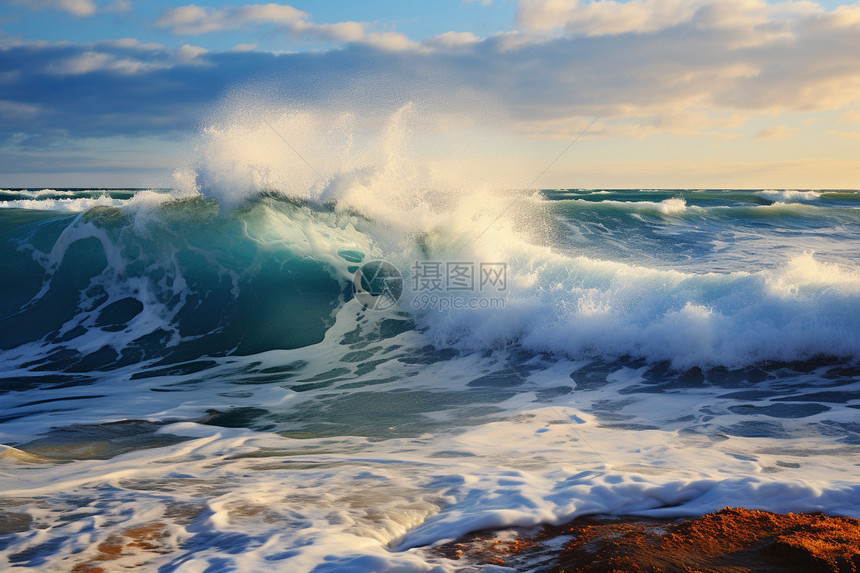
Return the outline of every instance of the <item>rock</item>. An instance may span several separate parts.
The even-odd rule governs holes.
[[[550,573],[635,572],[768,573],[807,572],[860,573],[860,520],[842,517],[830,517],[819,514],[781,514],[736,508],[727,508],[698,518],[666,520],[631,517],[592,516],[579,518],[561,526],[546,526],[537,532],[522,532],[518,536],[507,530],[497,538],[490,532],[480,532],[435,549],[438,555],[451,557],[455,546],[460,558],[474,562],[503,565],[515,568],[533,568]]]

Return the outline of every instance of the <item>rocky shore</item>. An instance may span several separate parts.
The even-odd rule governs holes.
[[[516,570],[534,570],[548,573],[645,572],[758,573],[809,572],[860,573],[860,520],[843,517],[832,517],[819,514],[781,514],[737,508],[726,508],[697,518],[674,519],[592,516],[579,518],[560,526],[546,526],[537,529],[478,532],[433,549],[439,555],[476,564],[492,564],[510,567]]]

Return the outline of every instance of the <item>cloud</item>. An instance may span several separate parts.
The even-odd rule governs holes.
[[[110,45],[120,48],[127,48],[141,50],[146,50],[163,51],[168,48],[162,44],[152,42],[144,43],[134,38],[121,38],[119,39],[103,42],[103,44]]]
[[[164,13],[158,23],[182,34],[268,23],[295,35],[314,35],[345,43],[337,49],[310,53],[275,54],[256,51],[248,45],[221,53],[188,46],[174,50],[129,38],[93,44],[51,44],[7,40],[0,43],[0,84],[5,104],[36,105],[37,113],[0,122],[0,138],[19,132],[37,133],[52,127],[73,134],[171,133],[195,128],[219,98],[238,85],[266,78],[289,105],[324,106],[371,114],[414,101],[441,114],[504,116],[508,126],[531,138],[566,138],[577,135],[583,124],[602,113],[590,136],[625,138],[670,134],[733,138],[750,118],[848,108],[860,99],[860,9],[827,10],[801,1],[767,4],[753,0],[695,0],[695,9],[670,0],[633,0],[626,4],[523,0],[520,10],[560,10],[559,26],[549,29],[532,22],[529,29],[480,38],[467,33],[450,32],[416,43],[402,34],[373,32],[362,23],[315,24],[307,14],[286,5],[270,4],[214,9],[188,5]],[[772,126],[757,133],[758,138],[790,136],[790,126]],[[578,32],[583,13],[597,23],[589,33]],[[595,9],[619,15],[614,24],[593,15]]]
[[[21,102],[0,100],[0,117],[7,119],[18,117],[35,117],[39,112],[39,107],[37,106]]]
[[[517,6],[516,23],[520,28],[534,32],[562,32],[575,35],[598,36],[631,33],[643,34],[657,32],[685,24],[702,31],[716,29],[731,30],[740,37],[747,36],[755,41],[772,38],[782,33],[783,27],[791,18],[808,16],[821,17],[824,13],[823,7],[813,2],[786,2],[768,3],[762,0],[635,0],[624,2],[613,0],[521,0]],[[832,16],[841,22],[855,15],[835,11]]]
[[[257,49],[257,43],[241,43],[234,46],[231,51],[238,52],[251,52]]]
[[[370,33],[360,39],[363,43],[375,48],[387,51],[399,51],[414,50],[420,46],[411,40],[406,36],[402,34],[390,32],[391,33]]]
[[[583,2],[576,0],[523,0],[517,5],[516,24],[522,28],[535,31],[547,31],[560,30],[568,33],[581,34],[592,36],[618,34],[629,32],[649,32],[659,30],[689,20],[704,3],[700,0],[634,0],[623,2],[608,0],[592,2]]]
[[[25,6],[33,10],[41,11],[42,10],[53,10],[64,11],[77,16],[91,16],[96,12],[97,8],[96,4],[91,0],[10,0],[10,3]]]
[[[197,46],[187,45],[187,44],[180,47],[176,52],[176,56],[178,60],[186,64],[200,62],[199,57],[208,53],[207,49]]]
[[[263,5],[251,5],[239,7],[226,7],[219,10],[197,6],[192,4],[169,10],[163,13],[155,24],[160,27],[171,28],[174,33],[181,34],[202,34],[238,28],[250,23],[272,23],[284,26],[301,26],[309,15],[288,5],[269,4]]]
[[[250,25],[273,24],[294,38],[318,38],[340,42],[353,42],[366,38],[366,24],[358,22],[345,22],[316,24],[310,21],[310,15],[291,6],[271,3],[261,5],[229,6],[219,9],[207,8],[194,5],[188,5],[169,10],[163,13],[156,22],[157,27],[170,28],[175,34],[202,34],[240,28]]]
[[[130,58],[122,58],[109,53],[94,51],[86,51],[46,67],[46,71],[59,75],[78,75],[101,71],[111,71],[126,74],[132,74],[157,65]]]
[[[169,134],[193,128],[225,86],[223,81],[213,75],[202,49],[188,46],[174,50],[159,45],[124,39],[86,45],[14,42],[0,46],[0,69],[14,69],[16,74],[0,79],[4,95],[0,111],[4,115],[0,127],[0,142],[20,148],[37,141],[41,147],[50,141],[92,137],[109,137],[118,135]],[[240,74],[225,62],[221,62],[221,71],[227,73],[230,82],[237,81]]]
[[[132,10],[132,4],[130,0],[115,0],[107,5],[104,10],[107,12],[118,13],[124,13],[128,12]]]
[[[426,39],[422,43],[423,45],[432,48],[454,48],[468,46],[479,42],[481,39],[469,32],[458,32],[451,31]]]
[[[206,65],[201,57],[209,52],[205,48],[188,45],[184,45],[173,51],[160,44],[154,43],[142,43],[134,39],[126,38],[81,46],[55,45],[60,51],[70,54],[45,63],[39,71],[58,76],[81,75],[99,73],[108,73],[139,76],[156,70],[172,68],[178,64],[195,65]]]
[[[273,26],[284,33],[292,40],[319,40],[338,43],[362,43],[381,49],[391,51],[414,50],[420,47],[418,43],[411,40],[405,35],[394,32],[373,32],[368,23],[351,21],[331,23],[313,23],[309,14],[288,5],[271,3],[259,5],[229,6],[218,9],[188,5],[165,11],[156,22],[157,26],[170,29],[174,34],[191,35],[205,34],[250,27]]]
[[[774,125],[762,129],[756,133],[754,137],[758,139],[773,139],[782,140],[791,138],[797,130],[796,128],[792,128],[782,125]]]

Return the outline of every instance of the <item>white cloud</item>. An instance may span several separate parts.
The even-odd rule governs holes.
[[[240,28],[250,25],[274,25],[295,38],[317,38],[339,42],[355,42],[368,39],[367,24],[353,21],[317,24],[311,21],[309,14],[288,5],[271,3],[261,5],[229,6],[219,9],[202,7],[192,4],[165,11],[156,22],[157,26],[171,29],[175,34],[202,34]],[[381,36],[377,34],[371,41],[378,41]]]
[[[142,43],[132,37],[123,39],[101,42],[85,45],[73,55],[50,62],[44,68],[48,73],[59,76],[73,76],[101,72],[108,72],[121,75],[132,75],[168,69],[180,64],[196,66],[208,65],[201,57],[208,54],[208,50],[198,46],[184,45],[173,51],[162,45],[154,43]],[[60,43],[54,46],[64,45]]]
[[[422,44],[428,47],[435,48],[454,48],[468,46],[478,43],[481,39],[469,32],[456,32],[450,31],[424,40]]]
[[[144,62],[131,58],[121,58],[109,53],[94,51],[87,51],[49,66],[48,71],[58,75],[78,75],[101,71],[108,71],[123,74],[131,74],[153,68],[154,64]]]
[[[180,47],[176,52],[177,58],[180,62],[187,63],[194,61],[200,56],[208,53],[207,49],[197,46],[187,45],[187,44]]]
[[[417,49],[419,45],[411,40],[405,35],[397,33],[370,33],[360,40],[366,44],[384,51],[404,51]]]
[[[704,3],[703,0],[632,0],[628,2],[622,2],[611,0],[600,0],[592,2],[584,2],[577,0],[523,0],[517,6],[516,23],[522,28],[534,31],[546,31],[561,30],[568,33],[588,35],[588,36],[655,31],[689,20]]]
[[[231,22],[226,16],[196,5],[188,5],[165,11],[156,22],[156,26],[171,28],[178,34],[199,34],[223,30],[232,26],[239,26],[238,22]]]
[[[11,0],[11,3],[25,6],[33,10],[55,10],[68,12],[76,16],[91,16],[96,12],[97,8],[96,4],[91,0]]]
[[[555,32],[587,36],[600,36],[630,33],[653,33],[686,23],[701,31],[721,29],[731,31],[739,36],[734,41],[750,42],[748,35],[761,41],[781,34],[794,17],[823,16],[824,10],[818,3],[803,1],[789,1],[770,3],[760,0],[632,0],[625,2],[613,0],[521,0],[517,6],[516,24],[525,31],[542,33]],[[856,10],[846,10],[844,14],[832,13],[832,17],[841,23],[854,18]]]
[[[237,52],[241,53],[246,52],[251,52],[257,49],[257,43],[241,43],[234,46],[231,51],[233,52]]]
[[[702,109],[716,118],[722,112],[776,115],[787,111],[802,112],[837,109],[860,99],[860,62],[854,54],[860,53],[860,4],[827,11],[816,2],[792,1],[769,3],[758,0],[633,0],[629,2],[562,0],[520,0],[516,20],[522,31],[488,39],[508,58],[529,66],[521,68],[537,88],[529,98],[524,91],[515,98],[517,105],[536,120],[544,121],[545,116],[588,116],[603,108],[610,117],[626,117],[653,125],[656,119]],[[566,97],[551,97],[560,90]]]

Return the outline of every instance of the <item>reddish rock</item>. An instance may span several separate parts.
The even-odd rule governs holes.
[[[819,514],[780,514],[735,508],[726,508],[699,518],[676,520],[663,520],[632,517],[583,517],[558,527],[545,527],[536,533],[522,534],[512,540],[510,531],[499,539],[490,532],[480,532],[437,548],[438,553],[447,557],[518,567],[539,565],[538,570],[555,573],[638,572],[761,573],[809,572],[860,573],[860,520],[841,517],[830,517]],[[551,549],[551,540],[563,535],[572,536],[560,551]]]

